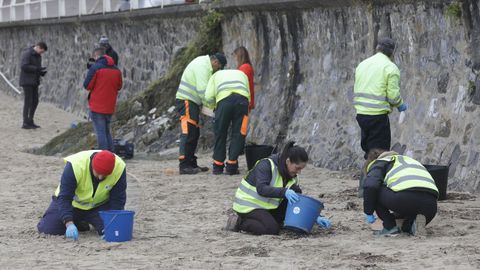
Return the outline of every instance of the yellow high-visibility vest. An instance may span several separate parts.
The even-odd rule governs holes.
[[[64,159],[65,163],[69,162],[71,163],[77,184],[74,197],[72,203],[73,207],[84,210],[89,210],[105,203],[109,200],[110,191],[119,180],[122,175],[125,168],[125,163],[119,156],[115,155],[115,167],[111,174],[107,176],[104,180],[100,181],[95,192],[95,196],[92,196],[94,191],[93,188],[92,179],[90,171],[90,163],[92,154],[101,150],[90,150],[88,151],[83,151],[69,156]],[[59,195],[61,187],[60,183],[55,192],[55,196]]]
[[[196,58],[189,63],[185,69],[182,75],[181,79],[176,95],[176,99],[192,101],[198,105],[202,105],[206,89],[209,79],[213,73],[213,69],[211,63],[209,55],[204,55]]]
[[[276,209],[280,204],[284,198],[270,198],[262,196],[257,193],[256,187],[249,184],[244,178],[241,182],[237,190],[235,195],[235,199],[233,205],[233,210],[239,213],[248,213],[255,209]],[[271,159],[267,159],[270,163],[272,171],[272,177],[270,182],[270,186],[278,188],[283,188],[283,179],[279,172],[277,167]],[[288,181],[286,188],[290,187],[298,182],[296,177]]]

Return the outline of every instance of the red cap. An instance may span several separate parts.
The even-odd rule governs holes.
[[[93,156],[92,164],[93,170],[97,173],[101,175],[106,176],[111,174],[115,166],[115,155],[111,152],[107,150],[103,150],[101,151],[96,153],[94,157]]]

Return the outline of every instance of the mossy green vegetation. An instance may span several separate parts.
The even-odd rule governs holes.
[[[117,134],[115,131],[121,128],[137,115],[146,115],[151,108],[156,108],[158,112],[164,112],[170,107],[174,105],[175,99],[175,94],[183,71],[190,61],[201,55],[212,54],[222,49],[222,31],[221,26],[224,16],[222,13],[211,10],[201,19],[200,29],[196,37],[185,47],[179,50],[174,57],[170,67],[164,76],[158,80],[152,82],[147,89],[140,94],[126,101],[120,102],[117,106],[117,110],[112,124],[113,134]],[[93,131],[91,123],[81,123],[77,128],[71,129],[60,135],[54,138],[48,143],[42,147],[33,151],[34,153],[48,155],[53,155],[58,153],[67,154],[89,149],[95,145],[96,141],[95,137],[90,138]],[[136,102],[141,104],[141,111],[135,110],[133,104]]]
[[[447,6],[446,11],[445,10],[447,16],[458,19],[461,18],[462,14],[462,12],[461,3],[458,1],[453,1]]]

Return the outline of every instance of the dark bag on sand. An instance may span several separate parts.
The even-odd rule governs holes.
[[[130,159],[134,157],[134,144],[122,139],[114,139],[113,141],[114,153],[121,157],[125,159]]]

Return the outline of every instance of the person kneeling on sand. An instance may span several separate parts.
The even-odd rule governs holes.
[[[375,235],[393,236],[398,234],[402,231],[413,235],[422,236],[426,235],[425,226],[435,217],[437,210],[437,206],[438,190],[433,179],[426,169],[417,161],[407,156],[400,155],[396,152],[376,148],[370,150],[367,157],[366,166],[366,179],[363,187],[364,191],[364,212],[366,216],[366,221],[371,224],[376,221],[374,210],[383,222],[383,229],[379,231],[374,232]],[[396,225],[396,214],[405,219],[400,229]]]
[[[306,165],[308,161],[308,155],[304,148],[294,145],[294,142],[288,142],[280,155],[276,154],[257,162],[255,166],[242,180],[239,187],[236,192],[233,207],[234,213],[229,216],[225,230],[236,231],[242,230],[257,235],[262,235],[266,234],[275,235],[279,234],[280,227],[285,217],[287,203],[293,203],[299,200],[298,193],[302,192],[298,184],[297,176]],[[324,217],[318,217],[317,222],[320,226],[328,228],[331,225],[329,220]]]
[[[89,224],[93,225],[100,235],[103,235],[104,224],[98,212],[102,210],[123,210],[126,202],[126,169],[125,162],[118,156],[107,150],[100,151],[96,150],[78,152],[64,159],[66,164],[59,184],[48,208],[37,226],[39,232],[54,235],[61,235],[65,234],[67,238],[78,240],[78,231],[87,231],[91,228]]]

